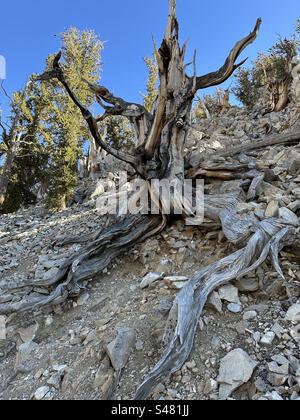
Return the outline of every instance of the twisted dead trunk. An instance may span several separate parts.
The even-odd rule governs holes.
[[[269,89],[271,93],[271,101],[272,103],[271,108],[271,112],[279,112],[285,109],[289,103],[290,101],[289,97],[290,81],[288,78],[287,80],[281,81],[271,82],[269,86]]]

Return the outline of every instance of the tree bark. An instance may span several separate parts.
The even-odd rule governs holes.
[[[6,197],[8,187],[11,176],[14,161],[15,157],[15,147],[13,144],[8,150],[6,154],[6,157],[2,173],[0,175],[0,209],[3,204],[4,204]]]
[[[230,94],[229,90],[225,90],[223,95],[222,95],[220,100],[221,104],[221,114],[225,114],[226,113],[230,110],[231,106],[229,101],[230,99]]]
[[[269,89],[271,93],[271,99],[272,103],[271,108],[271,112],[279,112],[285,109],[289,102],[289,94],[290,82],[289,80],[286,80],[282,81],[278,81],[270,83],[269,88]]]

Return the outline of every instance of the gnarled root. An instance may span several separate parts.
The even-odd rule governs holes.
[[[269,256],[279,276],[284,277],[278,261],[278,255],[282,248],[299,241],[299,229],[283,220],[275,219],[267,219],[259,223],[254,223],[249,219],[242,220],[231,210],[224,210],[220,216],[224,233],[230,241],[236,244],[240,242],[245,243],[253,231],[253,233],[245,247],[217,262],[212,264],[196,273],[178,295],[171,311],[166,333],[168,334],[169,327],[177,323],[173,336],[162,358],[146,378],[136,393],[135,400],[147,399],[156,385],[163,381],[171,374],[181,369],[188,358],[192,350],[199,320],[209,296],[215,289],[258,268]]]
[[[59,270],[56,276],[50,280],[37,282],[31,284],[27,284],[14,291],[16,294],[13,294],[13,300],[0,304],[0,314],[6,315],[17,312],[23,312],[51,305],[55,305],[65,302],[69,296],[78,295],[80,291],[80,282],[91,279],[107,267],[116,257],[121,255],[132,246],[140,242],[161,231],[166,225],[166,220],[160,216],[148,216],[134,215],[106,229],[96,237],[94,236],[91,244],[66,260]],[[40,295],[37,296],[32,292],[35,287],[51,288],[50,294],[46,296]],[[19,295],[19,300],[15,300]],[[88,240],[87,236],[84,240]]]

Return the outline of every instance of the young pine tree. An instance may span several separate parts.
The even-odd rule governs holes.
[[[48,208],[55,210],[60,210],[64,209],[76,186],[78,159],[81,155],[83,142],[89,138],[86,126],[81,114],[64,90],[57,82],[52,81],[41,85],[47,102],[48,114],[45,123],[51,133],[52,141],[50,147],[50,159],[48,175],[46,181],[48,193]],[[66,77],[80,101],[86,106],[92,104],[92,96],[86,82],[94,83],[98,82],[101,65],[101,52],[103,48],[103,44],[92,31],[85,31],[81,32],[77,29],[73,28],[62,34],[63,45],[62,50],[64,60],[63,67]],[[47,67],[51,67],[54,57],[50,56],[47,61]]]
[[[245,106],[250,109],[253,108],[258,98],[258,90],[253,78],[252,70],[247,68],[239,68],[235,76],[236,83],[232,91],[238,100]]]

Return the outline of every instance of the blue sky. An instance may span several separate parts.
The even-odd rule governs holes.
[[[6,89],[11,93],[22,86],[29,74],[43,71],[46,56],[60,49],[59,33],[71,26],[75,26],[81,29],[93,29],[105,43],[105,50],[103,54],[103,66],[102,83],[117,95],[133,101],[141,101],[140,92],[144,91],[147,74],[143,61],[143,57],[152,53],[152,32],[158,44],[162,37],[167,17],[167,0],[44,0],[40,2],[33,0],[1,1],[0,41],[0,55],[5,56],[7,64],[7,78],[5,82]],[[198,73],[203,74],[216,69],[222,64],[226,56],[236,41],[250,32],[254,25],[257,17],[262,17],[263,24],[258,40],[248,48],[244,55],[254,59],[258,51],[266,51],[275,41],[278,34],[289,36],[294,30],[296,19],[300,17],[298,0],[218,0],[214,1],[200,0],[177,0],[178,15],[180,22],[182,40],[189,39],[189,47],[187,60],[190,61],[195,47],[197,49]],[[0,92],[0,105],[7,114],[7,100]]]

